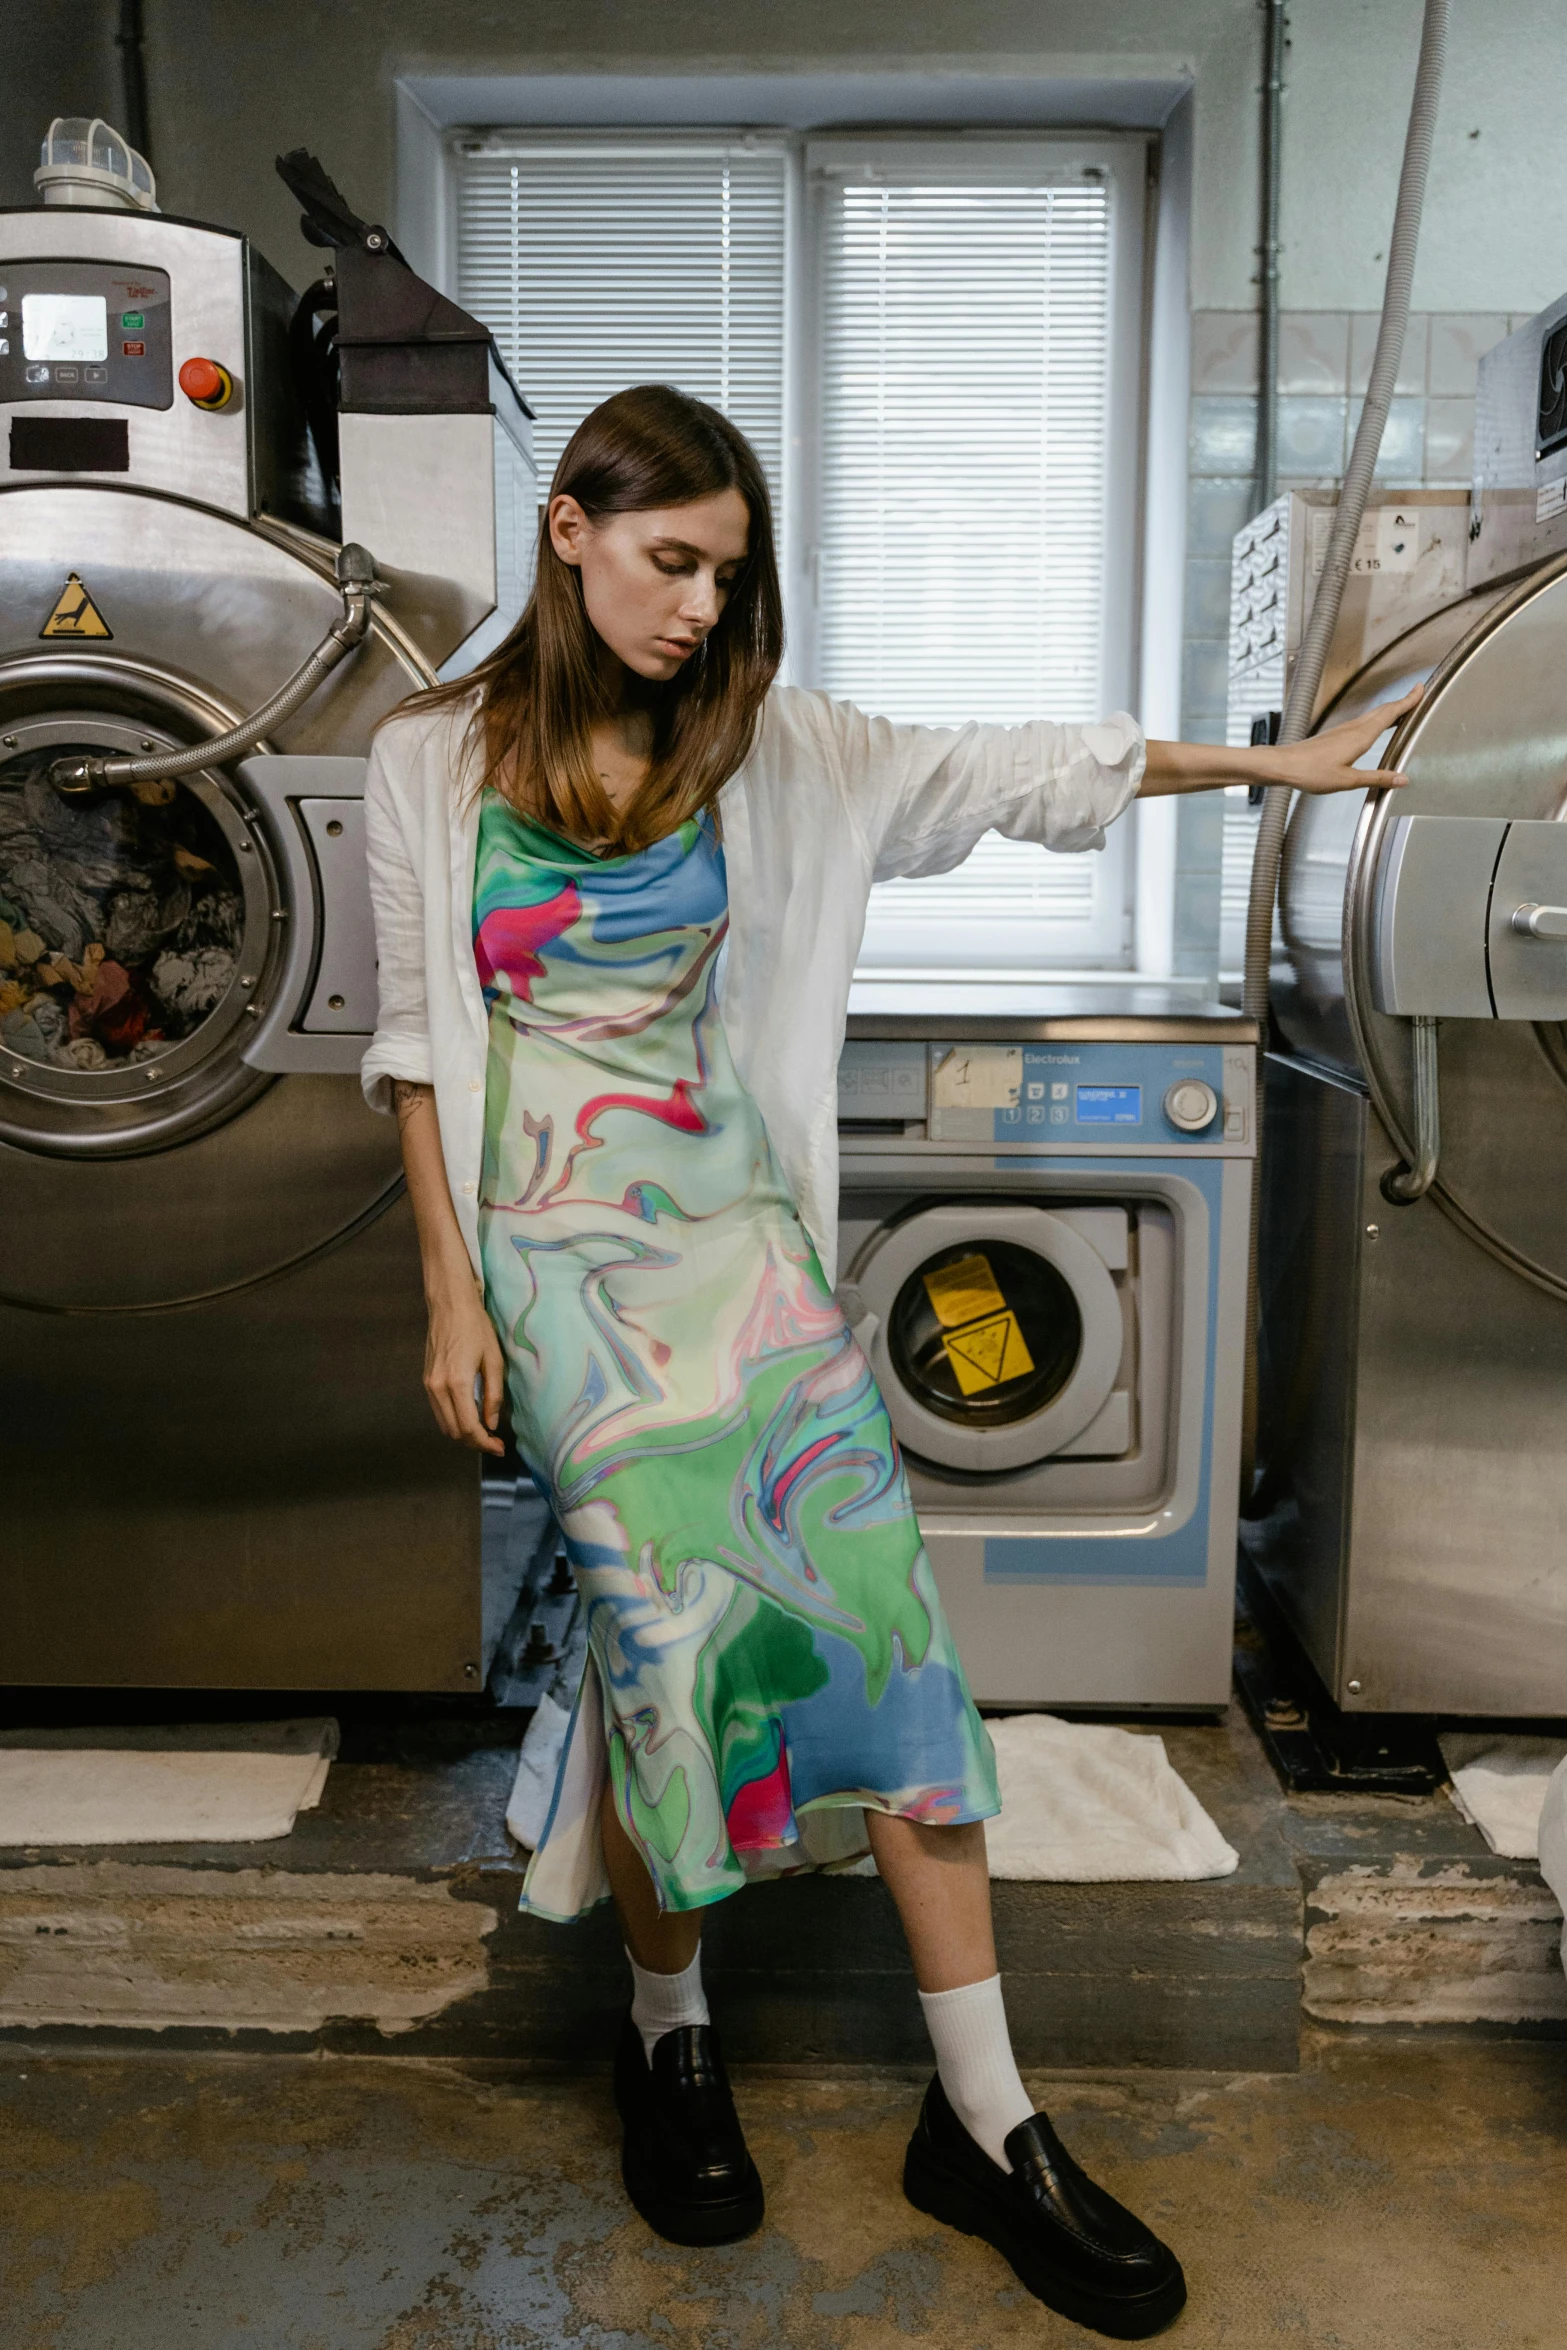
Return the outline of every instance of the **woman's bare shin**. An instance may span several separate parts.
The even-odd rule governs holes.
[[[701,1912],[664,1912],[659,1907],[653,1883],[641,1854],[626,1833],[616,1810],[611,1789],[606,1785],[601,1805],[601,1827],[606,1866],[624,1942],[636,1964],[654,1973],[671,1974],[683,1972],[697,1954],[701,1933]]]
[[[987,1980],[997,1972],[988,1869],[983,1824],[933,1826],[867,1809],[865,1816],[874,1858],[898,1909],[920,1991],[932,1994]]]

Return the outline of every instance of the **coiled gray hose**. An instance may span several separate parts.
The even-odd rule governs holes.
[[[1418,66],[1406,138],[1378,336],[1366,396],[1334,517],[1324,567],[1287,697],[1279,741],[1292,744],[1310,734],[1316,701],[1381,443],[1402,356],[1423,202],[1444,64],[1448,13],[1447,0],[1426,0]],[[1252,864],[1247,915],[1242,1008],[1250,1017],[1265,1018],[1268,1010],[1273,919],[1281,858],[1292,795],[1289,786],[1270,786],[1265,793]]]
[[[370,627],[373,599],[379,590],[373,559],[364,547],[351,542],[338,549],[336,571],[344,612],[304,663],[267,702],[226,733],[179,752],[159,752],[137,758],[78,757],[56,761],[50,771],[52,787],[66,795],[145,781],[172,779],[227,760],[248,749],[302,705],[332,671],[362,640]]]

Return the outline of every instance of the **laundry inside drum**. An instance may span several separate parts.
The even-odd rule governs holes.
[[[74,797],[59,794],[47,780],[50,766],[63,756],[98,753],[100,744],[53,742],[0,764],[0,1044],[12,1057],[54,1071],[92,1075],[155,1060],[195,1034],[226,998],[237,974],[246,907],[237,858],[219,822],[195,791],[166,779]]]
[[[914,1399],[941,1418],[969,1426],[1014,1424],[1045,1408],[1066,1387],[1081,1354],[1083,1327],[1079,1303],[1068,1281],[1048,1258],[1015,1242],[987,1241],[982,1248],[955,1246],[932,1255],[902,1284],[889,1319],[887,1347],[897,1376]]]

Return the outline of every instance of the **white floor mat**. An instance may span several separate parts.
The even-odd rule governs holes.
[[[996,1750],[1003,1807],[1000,1817],[985,1824],[992,1878],[1068,1882],[1193,1880],[1226,1876],[1239,1867],[1239,1856],[1170,1764],[1160,1736],[1038,1714],[995,1718],[988,1724]]]
[[[334,1718],[260,1723],[0,1732],[0,1846],[40,1847],[120,1844],[245,1843],[288,1836],[298,1812],[318,1805],[340,1736]]]
[[[1463,1817],[1478,1827],[1492,1851],[1509,1858],[1538,1859],[1541,1812],[1549,1782],[1567,1755],[1567,1744],[1559,1739],[1479,1733],[1442,1733],[1438,1741],[1452,1781],[1451,1797]]]

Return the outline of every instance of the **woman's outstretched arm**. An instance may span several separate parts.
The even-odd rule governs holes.
[[[1212,790],[1231,784],[1277,784],[1318,794],[1403,781],[1402,775],[1358,770],[1354,764],[1420,697],[1410,694],[1297,745],[1238,749],[1149,740],[1126,712],[1092,725],[971,723],[953,728],[896,723],[817,693],[784,687],[775,696],[762,776],[781,800],[780,824],[798,823],[797,804],[825,779],[837,786],[842,816],[863,844],[874,881],[948,871],[960,864],[989,830],[1065,852],[1095,848],[1133,797]]]
[[[1309,793],[1328,793],[1375,784],[1400,786],[1406,779],[1401,773],[1357,770],[1354,763],[1421,699],[1418,687],[1400,699],[1376,707],[1360,717],[1291,745],[1239,748],[1150,740],[1138,797],[1202,791],[1230,784],[1283,785]]]
[[[487,1313],[452,1203],[444,1161],[433,1086],[395,1078],[392,1087],[404,1167],[415,1220],[429,1320],[423,1384],[443,1433],[478,1450],[499,1455],[506,1449],[497,1431],[503,1394],[504,1366],[500,1345]]]

